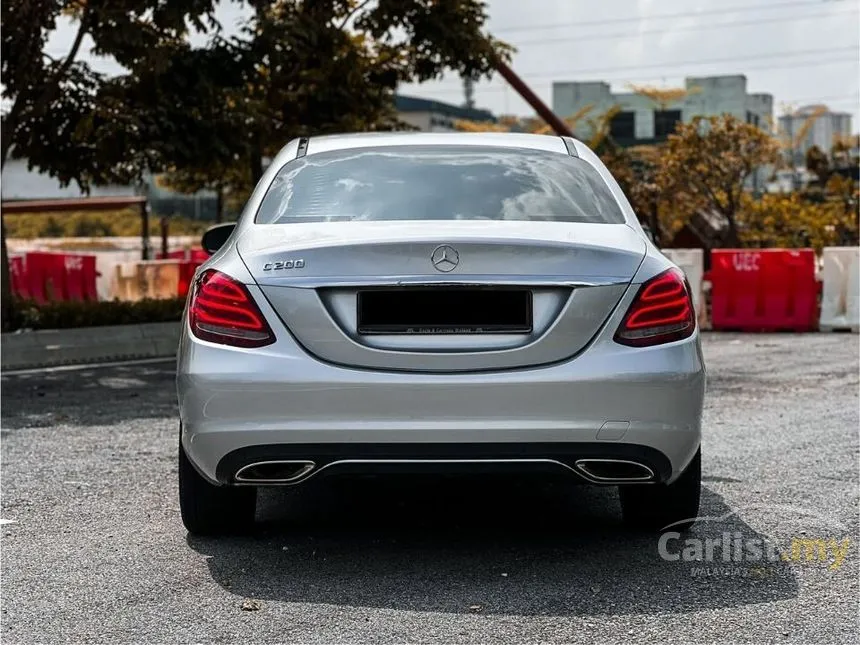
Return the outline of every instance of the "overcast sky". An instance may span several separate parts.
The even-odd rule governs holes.
[[[860,0],[497,0],[489,0],[489,32],[518,48],[512,66],[542,99],[551,104],[552,81],[607,80],[615,91],[624,91],[627,82],[673,87],[682,86],[685,76],[746,74],[749,92],[773,94],[777,116],[786,104],[796,107],[812,103],[825,103],[834,110],[852,113],[852,130],[860,130]],[[532,110],[499,78],[476,85],[476,104],[497,113],[532,114]],[[401,87],[402,93],[460,104],[463,100],[462,82],[454,76],[438,82]],[[50,54],[65,52],[75,35],[71,25],[62,26],[49,43]],[[226,31],[232,31],[244,12],[226,1],[218,12]],[[93,65],[107,72],[115,71],[115,66],[103,61]]]

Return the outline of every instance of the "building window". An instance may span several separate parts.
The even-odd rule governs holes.
[[[760,119],[759,115],[750,111],[746,111],[746,122],[753,125],[757,127],[760,125]]]
[[[630,140],[635,139],[635,113],[631,111],[620,112],[614,116],[610,123],[610,133],[614,140]]]
[[[654,134],[655,138],[662,138],[667,136],[675,131],[676,124],[682,120],[681,110],[654,110]]]

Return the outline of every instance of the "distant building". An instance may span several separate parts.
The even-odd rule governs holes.
[[[459,106],[433,100],[407,96],[397,95],[394,100],[399,119],[425,132],[446,132],[455,131],[454,122],[458,120],[465,120],[483,122],[493,122],[497,120],[490,111]]]
[[[769,94],[747,94],[747,78],[742,75],[709,77],[689,77],[685,79],[685,88],[689,91],[685,97],[662,106],[652,99],[636,93],[612,93],[608,82],[553,82],[553,109],[559,116],[567,117],[590,105],[594,107],[575,129],[578,137],[588,138],[591,128],[585,121],[600,116],[616,105],[622,109],[611,122],[610,128],[613,139],[622,146],[650,144],[665,140],[679,122],[689,123],[696,116],[718,116],[726,113],[746,122],[765,128],[773,116],[773,97]]]
[[[793,141],[802,131],[808,121],[812,119],[805,137],[797,143],[793,151],[795,165],[804,165],[806,153],[812,146],[816,146],[826,154],[830,155],[835,136],[848,137],[851,133],[851,113],[830,111],[826,106],[818,105],[810,105],[797,110],[792,114],[779,117],[779,129],[788,139]]]

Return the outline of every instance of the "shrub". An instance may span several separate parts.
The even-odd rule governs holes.
[[[72,301],[41,304],[31,301],[17,300],[13,302],[13,313],[11,317],[11,329],[59,329],[81,327],[180,321],[185,304],[185,298],[172,299],[146,299],[135,302],[112,301],[84,302]]]
[[[840,201],[835,199],[809,200],[799,193],[784,194],[766,194],[757,200],[745,195],[738,219],[741,240],[744,246],[788,248],[811,247],[820,252],[823,247],[842,244],[844,239],[856,239],[857,230],[856,211],[849,209]]]

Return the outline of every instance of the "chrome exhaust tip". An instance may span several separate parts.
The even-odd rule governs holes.
[[[279,460],[256,462],[244,466],[236,472],[234,479],[237,483],[258,484],[284,484],[297,482],[310,474],[316,467],[315,462],[307,460]]]
[[[575,462],[576,469],[586,478],[596,482],[603,483],[646,482],[655,480],[655,474],[652,469],[638,462],[614,459],[582,459]]]

